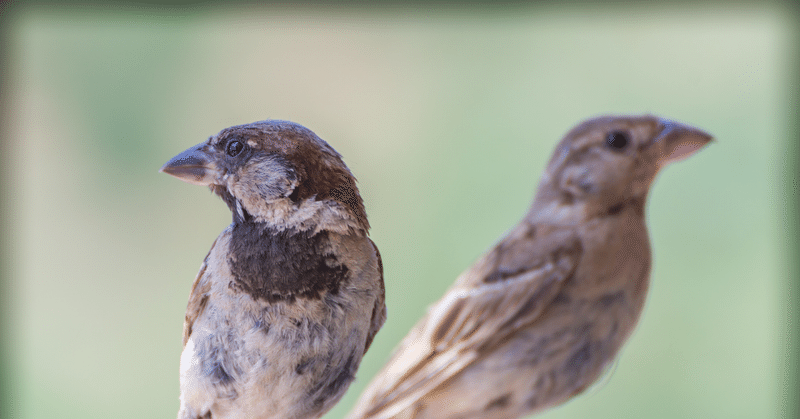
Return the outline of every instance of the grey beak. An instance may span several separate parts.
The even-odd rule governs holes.
[[[659,119],[663,128],[660,134],[654,139],[653,143],[659,149],[657,158],[658,164],[662,167],[673,162],[682,160],[693,154],[713,140],[713,137],[702,130],[673,121],[665,119]]]
[[[204,151],[205,143],[202,143],[188,149],[169,160],[160,170],[160,172],[166,173],[186,182],[193,184],[207,186],[212,183],[216,169],[213,159]]]

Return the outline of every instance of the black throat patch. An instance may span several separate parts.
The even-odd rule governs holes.
[[[234,223],[229,250],[229,265],[234,278],[230,286],[247,293],[255,299],[269,302],[280,301],[293,301],[297,298],[319,299],[323,293],[337,293],[340,285],[347,277],[349,269],[330,251],[328,232],[322,231],[314,235],[312,231],[298,231],[293,229],[278,231],[261,223],[249,222]]]

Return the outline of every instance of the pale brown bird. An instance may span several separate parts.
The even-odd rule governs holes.
[[[227,203],[233,214],[233,223],[220,234],[204,261],[192,287],[184,324],[184,347],[180,363],[180,419],[215,418],[280,419],[319,418],[339,400],[350,385],[363,356],[386,318],[382,264],[377,247],[367,236],[369,225],[355,179],[336,151],[307,128],[287,121],[270,120],[227,128],[170,160],[161,170],[186,182],[207,186]]]
[[[494,247],[465,272],[404,339],[388,363],[366,389],[350,418],[462,418],[516,418],[556,406],[587,389],[613,360],[636,325],[645,300],[650,272],[650,251],[644,215],[647,192],[657,172],[667,164],[689,156],[708,143],[712,137],[700,130],[653,116],[605,116],[583,122],[569,132],[557,146],[538,187],[537,195],[527,216]]]

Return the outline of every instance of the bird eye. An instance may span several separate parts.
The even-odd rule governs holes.
[[[236,140],[229,142],[226,148],[226,152],[230,157],[234,157],[241,153],[241,152],[244,148],[244,144],[237,140]]]
[[[611,148],[617,150],[621,150],[626,147],[629,141],[627,135],[624,133],[619,131],[615,131],[610,133],[606,139],[606,145]]]

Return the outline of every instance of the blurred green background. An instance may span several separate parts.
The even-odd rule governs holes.
[[[212,241],[231,220],[226,206],[208,191],[157,172],[170,157],[225,127],[268,118],[289,119],[309,127],[338,150],[357,177],[384,262],[389,320],[362,364],[357,382],[327,418],[342,418],[400,339],[464,268],[506,232],[525,213],[541,171],[557,140],[578,121],[603,113],[654,113],[704,128],[718,139],[710,147],[659,175],[647,211],[655,258],[650,296],[640,324],[607,382],[541,418],[790,418],[797,414],[797,284],[789,282],[796,271],[796,178],[798,10],[778,3],[695,6],[685,3],[655,7],[597,3],[466,6],[388,3],[382,5],[166,6],[125,3],[71,6],[22,1],[1,4],[2,80],[3,280],[2,284],[3,418],[173,418],[178,408],[178,370],[183,314],[192,280]]]

